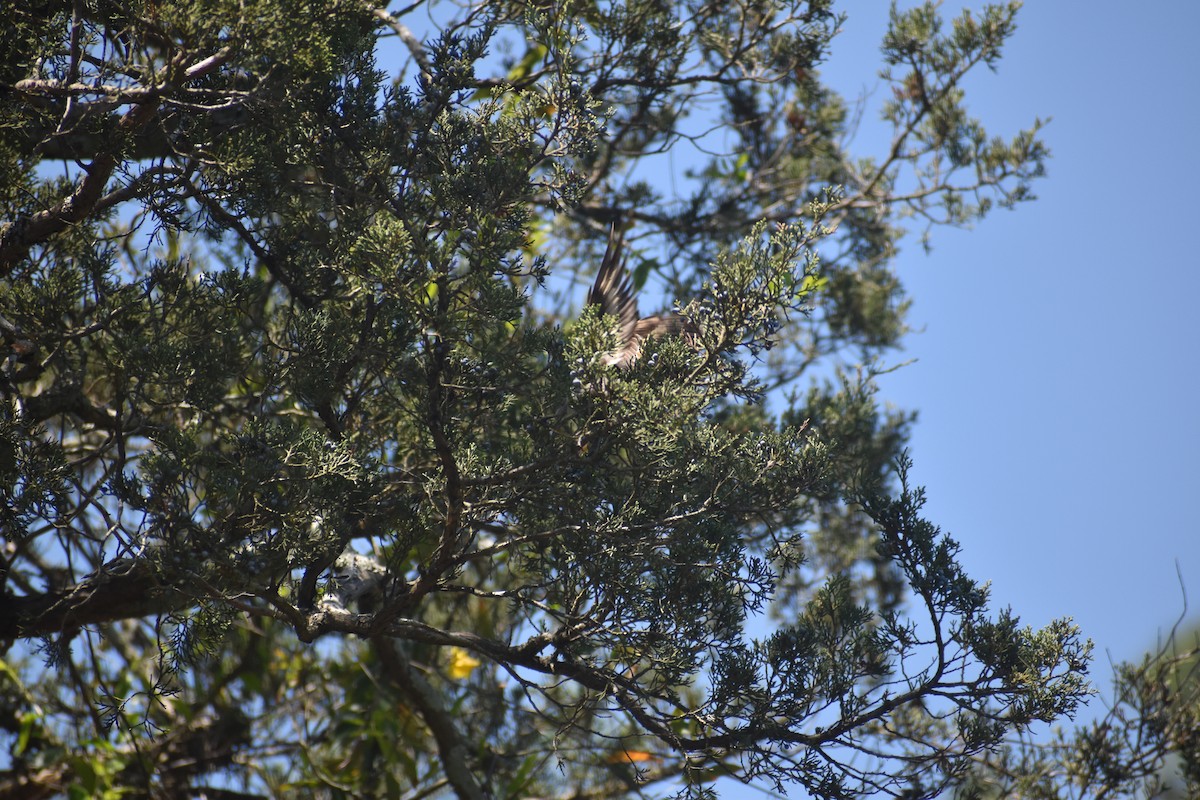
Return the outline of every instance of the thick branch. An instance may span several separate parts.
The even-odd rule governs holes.
[[[108,182],[123,157],[123,147],[158,114],[160,106],[172,88],[169,83],[159,86],[116,90],[103,100],[100,108],[106,108],[108,103],[133,101],[134,105],[117,121],[114,141],[87,165],[75,191],[55,205],[24,218],[19,218],[0,227],[0,274],[8,275],[15,264],[27,255],[30,249],[69,227],[82,221],[96,211]],[[227,47],[182,70],[177,76],[184,80],[192,80],[208,74],[228,61],[232,51]],[[51,82],[27,80],[19,82],[15,88],[23,93],[46,97],[62,94],[72,95],[80,91],[78,86],[56,84]],[[177,60],[181,62],[184,54],[180,53]]]
[[[194,601],[174,587],[163,584],[148,561],[124,561],[119,563],[126,568],[113,565],[75,585],[60,591],[28,596],[0,598],[0,641],[6,642],[51,635],[84,626],[169,613],[186,607]]]
[[[483,800],[490,795],[476,780],[469,766],[470,749],[448,712],[436,702],[438,694],[401,654],[397,653],[391,641],[382,637],[376,637],[374,642],[389,676],[404,693],[425,722],[435,739],[446,778],[461,800]]]
[[[31,247],[44,241],[72,225],[82,221],[94,210],[119,160],[116,154],[111,150],[97,156],[85,169],[85,173],[74,192],[52,207],[6,224],[0,230],[0,274],[8,274],[18,261],[25,257]],[[149,102],[135,107],[122,116],[117,128],[122,135],[129,135],[144,127],[157,114],[158,104]]]

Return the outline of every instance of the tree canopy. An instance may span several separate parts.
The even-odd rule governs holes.
[[[892,13],[879,64],[892,145],[883,153],[852,153],[859,108],[823,84],[820,70],[843,19],[830,2],[778,0],[417,2],[385,8],[358,0],[36,0],[10,10],[0,58],[0,393],[0,526],[4,533],[0,737],[10,745],[0,796],[595,798],[646,794],[706,795],[731,780],[823,798],[991,791],[1032,725],[1069,716],[1086,695],[1090,645],[1066,619],[1036,631],[988,604],[988,590],[961,570],[956,542],[921,515],[924,492],[907,481],[909,413],[886,409],[871,376],[903,342],[907,303],[895,265],[898,242],[1029,200],[1048,154],[1037,123],[1003,139],[967,113],[963,76],[997,64],[1020,4],[993,5],[946,22],[932,3]],[[647,339],[627,366],[605,362],[620,336],[612,319],[581,301],[615,227],[644,313],[674,298],[688,335]],[[1122,774],[1122,792],[1151,775],[1162,759]],[[1096,787],[1078,771],[1038,785]]]

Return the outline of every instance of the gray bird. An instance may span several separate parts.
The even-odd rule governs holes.
[[[383,598],[384,582],[387,576],[387,567],[372,556],[347,551],[337,558],[330,570],[329,581],[325,595],[321,598],[320,605],[329,610],[349,611],[355,609],[363,613],[371,613]]]
[[[617,347],[601,356],[602,364],[625,369],[640,356],[643,341],[647,338],[671,334],[692,333],[693,328],[689,321],[675,313],[659,314],[639,318],[636,298],[625,266],[626,256],[622,251],[623,235],[615,224],[611,227],[607,248],[594,283],[588,294],[587,303],[598,306],[601,314],[616,317],[618,321],[616,340]]]

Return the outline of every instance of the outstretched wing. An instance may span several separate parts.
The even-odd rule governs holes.
[[[607,248],[594,283],[588,295],[587,302],[598,306],[602,314],[616,317],[618,321],[617,338],[617,354],[624,355],[625,351],[638,347],[635,332],[639,321],[637,305],[628,274],[625,268],[625,258],[622,246],[622,233],[614,223],[610,231]]]
[[[618,321],[616,349],[602,355],[602,363],[621,368],[629,366],[639,357],[643,340],[647,338],[681,333],[694,346],[696,328],[690,321],[674,313],[652,315],[639,319],[637,305],[630,278],[625,268],[625,259],[622,249],[622,235],[615,224],[610,231],[608,245],[595,281],[588,295],[588,303],[598,306],[602,314],[616,317]]]

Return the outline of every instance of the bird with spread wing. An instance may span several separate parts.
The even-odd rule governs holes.
[[[594,283],[588,294],[587,304],[598,306],[600,314],[617,318],[616,348],[600,357],[603,365],[627,368],[640,356],[643,341],[649,337],[693,332],[693,327],[689,320],[675,313],[656,314],[640,318],[636,299],[625,263],[626,257],[623,251],[623,234],[616,224],[611,227],[607,247]]]

